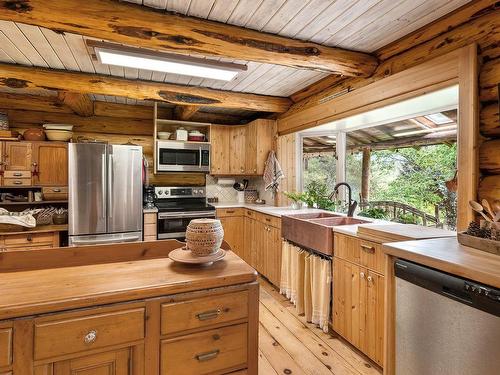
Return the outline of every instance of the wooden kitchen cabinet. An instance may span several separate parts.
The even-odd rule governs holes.
[[[36,172],[33,176],[33,184],[40,186],[68,186],[68,147],[66,142],[33,142],[33,166]]]
[[[229,174],[234,175],[243,175],[247,173],[245,166],[247,156],[246,147],[247,141],[246,128],[246,124],[241,126],[231,126],[230,129],[229,144],[228,157],[225,162],[229,161]]]
[[[32,165],[32,152],[33,150],[31,142],[4,142],[3,152],[4,151],[3,157],[4,167],[4,171],[31,171]]]
[[[230,134],[231,128],[228,126],[216,125],[212,125],[210,131],[210,135],[211,149],[210,160],[211,165],[210,167],[210,171],[212,175],[220,175],[229,174],[229,156],[230,138]]]
[[[380,365],[383,366],[383,342],[384,320],[384,277],[364,267],[334,256],[333,267],[334,278],[333,283],[333,329],[348,341]]]
[[[280,219],[276,217],[259,213],[251,210],[245,210],[244,225],[244,239],[245,255],[249,260],[244,259],[261,274],[267,278],[274,285],[279,286],[281,270],[281,238]]]
[[[53,375],[87,375],[96,374],[103,375],[131,375],[130,369],[130,349],[126,348],[104,353],[100,353],[79,358],[61,361],[53,364]]]
[[[143,220],[143,235],[144,241],[156,241],[157,239],[157,216],[158,216],[156,212],[150,213],[152,212],[147,212],[149,213],[144,213]]]
[[[220,217],[218,209],[217,211],[217,216],[221,222],[224,230],[224,240],[229,244],[231,248],[234,252],[248,263],[247,257],[244,250],[244,216],[236,214],[237,210],[225,210],[230,211],[235,213],[231,216]]]
[[[211,130],[211,174],[216,175],[262,175],[264,171],[264,167],[269,153],[272,150],[276,126],[276,122],[272,120],[258,119],[246,125],[230,126],[212,125]]]
[[[273,148],[273,141],[275,134],[276,121],[272,120],[262,119],[257,119],[247,125],[245,170],[245,173],[252,175],[263,175],[266,161],[269,153]]]

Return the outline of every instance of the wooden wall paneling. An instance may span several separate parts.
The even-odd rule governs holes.
[[[470,221],[474,220],[475,214],[470,208],[468,202],[477,199],[477,190],[479,179],[478,146],[479,124],[478,83],[478,67],[477,46],[474,44],[460,49],[459,60],[458,58],[459,95],[457,145],[458,186],[457,193],[457,230],[465,230]]]
[[[284,196],[282,192],[289,191],[296,191],[296,137],[294,133],[282,136],[278,136],[277,141],[277,158],[284,173],[285,177],[281,181],[278,193],[276,195],[276,204],[279,206],[288,206],[292,202]]]

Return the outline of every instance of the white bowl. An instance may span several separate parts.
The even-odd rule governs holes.
[[[168,140],[170,137],[172,133],[170,132],[158,132],[157,134],[158,138],[164,140]]]
[[[73,125],[65,124],[44,124],[43,127],[47,130],[59,130],[72,131],[73,127]]]
[[[73,136],[73,132],[64,130],[45,130],[46,138],[52,141],[62,141],[66,142],[70,140]]]

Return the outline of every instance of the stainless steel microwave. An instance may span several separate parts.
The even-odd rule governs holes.
[[[204,143],[189,143],[174,141],[157,141],[156,164],[156,170],[159,172],[209,172],[210,168],[210,144]]]

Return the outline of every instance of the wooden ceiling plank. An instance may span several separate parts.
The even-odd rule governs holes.
[[[238,108],[252,111],[273,112],[283,113],[289,108],[291,101],[287,98],[232,92],[148,81],[132,80],[109,76],[77,72],[72,72],[7,64],[0,64],[0,86],[15,88],[40,88],[52,90],[66,90],[86,94],[95,94],[121,96],[132,99],[161,101],[182,105],[199,105],[226,108]]]
[[[77,0],[61,0],[49,2],[42,0],[32,0],[28,2],[21,0],[0,0],[0,19],[24,23],[111,41],[127,45],[185,54],[193,53],[210,56],[220,56],[288,66],[303,69],[310,69],[352,76],[370,76],[378,65],[377,59],[368,54],[292,39],[235,26],[155,11],[150,8],[109,0],[88,0],[84,2]],[[68,9],[78,9],[68,23]]]
[[[58,99],[65,105],[69,107],[72,111],[80,116],[87,117],[94,115],[94,106],[93,102],[87,94],[83,94],[79,93],[64,91],[60,91],[58,94]]]

